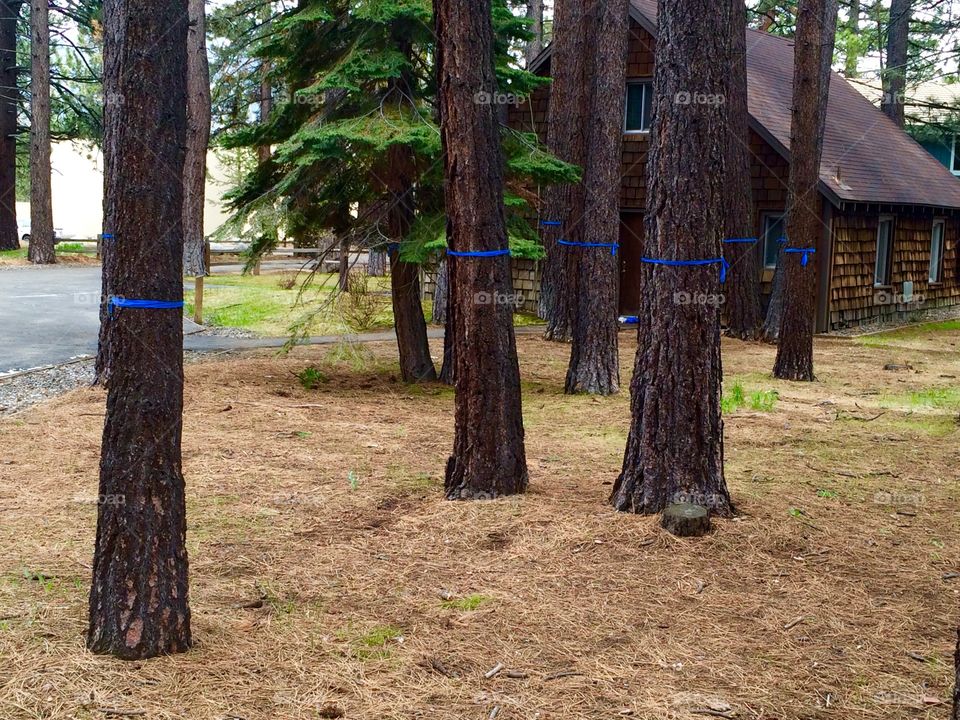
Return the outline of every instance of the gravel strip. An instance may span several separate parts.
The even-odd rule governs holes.
[[[92,384],[94,375],[94,358],[80,361],[6,377],[0,377],[0,416],[9,415],[46,400],[57,396],[81,386]]]

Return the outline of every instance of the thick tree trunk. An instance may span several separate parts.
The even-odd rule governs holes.
[[[757,239],[750,164],[747,94],[746,46],[745,36],[746,14],[744,0],[724,0],[731,13],[728,88],[724,105],[727,115],[728,139],[726,146],[725,206],[726,212],[725,239],[731,241],[724,244],[724,254],[730,263],[729,281],[725,286],[728,336],[748,340],[757,339],[762,321],[758,251],[757,242],[737,242]]]
[[[533,36],[528,42],[525,51],[525,56],[527,67],[531,65],[533,61],[542,51],[544,47],[544,0],[528,0],[527,5],[526,19],[531,22],[528,30]]]
[[[191,644],[184,483],[181,468],[181,443],[183,387],[181,310],[116,308],[104,320],[110,325],[108,394],[101,457],[97,535],[90,600],[88,647],[95,652],[132,660],[185,651]],[[106,230],[116,237],[104,246],[104,288],[121,298],[178,302],[182,300],[183,206],[183,170],[186,136],[187,0],[106,0],[104,7],[104,90],[107,96],[124,98],[122,105],[108,105],[104,128],[105,191],[104,204]]]
[[[494,298],[512,295],[511,261],[507,254],[488,257],[453,257],[449,259],[456,383],[454,450],[446,467],[445,488],[447,499],[480,499],[524,492],[528,482],[521,405],[520,379],[511,303],[479,301],[481,297]],[[508,246],[503,198],[503,162],[494,106],[473,102],[476,92],[495,93],[495,86],[491,0],[434,0],[439,76],[439,100],[445,167],[448,247],[454,252],[507,252]]]
[[[883,96],[880,109],[902,129],[905,124],[904,106],[906,85],[906,72],[908,55],[909,28],[911,17],[913,0],[891,0],[890,19],[887,37],[887,50],[886,67],[882,74]]]
[[[368,255],[367,272],[370,277],[382,277],[386,275],[387,265],[387,252],[382,248],[373,248],[368,250]]]
[[[621,474],[614,485],[611,502],[619,510],[648,514],[660,512],[671,503],[684,502],[703,506],[722,516],[733,512],[724,476],[721,392],[720,318],[717,303],[677,301],[683,297],[715,297],[720,291],[719,264],[673,267],[645,263],[638,348],[631,390],[632,421]],[[725,111],[718,99],[726,90],[729,12],[717,12],[713,0],[660,0],[658,7],[659,28],[654,86],[656,108],[647,173],[648,211],[646,218],[645,257],[664,260],[689,261],[720,259],[724,221],[724,149],[728,141]]]
[[[31,238],[29,248],[29,261],[38,264],[56,263],[52,209],[51,176],[50,98],[50,44],[48,0],[31,0],[31,136],[30,159],[31,193]]]
[[[625,80],[628,33],[628,0],[610,0],[589,6],[585,24],[589,35],[605,39],[592,45],[588,92],[584,92],[581,100],[588,105],[582,117],[591,119],[582,132],[587,138],[583,185],[584,198],[581,231],[575,235],[592,244],[614,245],[618,242],[620,222],[619,213],[623,127],[622,117],[625,100]],[[606,247],[584,247],[572,249],[570,270],[576,277],[571,323],[572,347],[565,389],[567,393],[614,394],[620,389],[617,316],[618,300],[618,260],[616,254]]]
[[[585,28],[583,3],[578,0],[557,0],[555,4],[553,52],[551,62],[552,76],[547,145],[557,158],[583,167],[586,159],[584,96],[587,91],[586,59],[589,55]],[[582,184],[551,185],[545,193],[546,220],[563,223],[559,229],[549,229],[544,234],[544,244],[547,255],[543,264],[539,313],[547,325],[544,338],[565,343],[570,340],[576,277],[569,269],[573,259],[567,247],[558,244],[557,240],[577,241],[583,231],[584,192]]]
[[[822,146],[838,10],[838,0],[800,0],[795,41],[794,92],[791,139],[791,157],[788,201],[787,242],[780,259],[784,267],[783,310],[774,376],[780,379],[810,381],[814,380],[813,357],[813,338],[816,301],[816,257],[802,250],[815,250],[823,231],[821,217],[821,199],[818,190]]]
[[[207,269],[204,264],[204,216],[207,154],[210,136],[211,107],[210,77],[206,41],[205,0],[189,0],[190,28],[188,34],[188,90],[187,113],[188,130],[185,161],[183,222],[184,228],[184,272],[186,276],[199,277],[206,275]]]
[[[20,248],[16,211],[16,146],[18,98],[19,94],[16,53],[17,24],[23,2],[17,1],[0,2],[0,84],[4,88],[0,98],[0,251]]]
[[[430,353],[426,326],[421,299],[419,276],[420,265],[400,261],[399,251],[394,250],[391,254],[391,268],[392,298],[402,378],[406,382],[436,381],[437,375]]]

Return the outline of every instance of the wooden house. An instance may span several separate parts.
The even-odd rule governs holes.
[[[815,321],[820,332],[960,303],[960,182],[941,164],[841,77],[833,74],[831,83],[819,185],[824,230],[817,243],[818,300]],[[791,40],[748,29],[747,34],[748,97],[757,247],[764,287],[768,289],[776,265],[778,241],[783,236],[788,184],[794,47]],[[631,0],[631,30],[628,56],[621,201],[620,312],[637,314],[646,199],[645,186],[657,25],[655,0]],[[547,86],[510,111],[510,126],[536,132],[546,141],[550,90]],[[534,72],[549,76],[551,51],[549,47],[534,61]]]

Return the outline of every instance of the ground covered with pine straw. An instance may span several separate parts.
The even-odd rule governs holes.
[[[770,379],[774,348],[725,341],[727,478],[740,514],[700,540],[679,540],[663,533],[654,519],[615,513],[605,502],[621,462],[628,424],[628,394],[612,398],[566,397],[561,393],[568,349],[527,335],[519,338],[531,487],[527,496],[482,503],[452,503],[442,500],[442,472],[452,441],[453,394],[443,386],[413,387],[398,382],[392,345],[300,349],[283,358],[262,354],[217,359],[187,367],[184,449],[195,648],[186,655],[130,664],[84,651],[87,593],[96,519],[97,468],[104,399],[99,390],[81,390],[0,421],[0,718],[250,720],[326,718],[462,720],[736,717],[775,720],[947,718],[955,627],[960,617],[960,520],[958,513],[960,330],[909,332],[878,341],[817,340],[817,384],[786,384]],[[634,340],[624,333],[623,378],[631,376]],[[310,366],[316,389],[305,389],[296,375]]]

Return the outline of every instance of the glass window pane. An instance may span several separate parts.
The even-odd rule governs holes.
[[[958,154],[959,147],[957,141],[957,135],[953,135],[953,156],[952,165],[953,163],[952,172],[960,172],[960,154]]]
[[[884,220],[880,222],[878,233],[876,265],[875,268],[875,285],[886,285],[889,281],[889,266],[890,246],[891,220]]]
[[[626,120],[625,127],[626,131],[639,131],[645,129],[643,126],[643,104],[646,84],[632,83],[627,86]]]
[[[642,87],[644,88],[644,99],[642,119],[642,130],[649,131],[652,125],[653,92],[652,91],[652,83],[644,83]]]
[[[929,273],[929,282],[939,282],[941,279],[941,268],[943,252],[944,226],[943,222],[936,222],[933,227]]]
[[[785,237],[783,216],[769,216],[765,218],[764,237],[764,265],[768,268],[773,268],[777,265],[780,248],[780,240]]]

